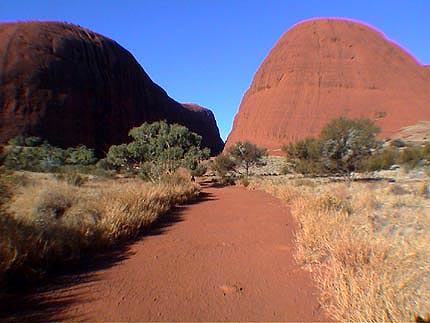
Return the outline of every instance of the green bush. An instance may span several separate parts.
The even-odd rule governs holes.
[[[202,163],[199,163],[196,167],[195,169],[191,169],[190,171],[190,175],[196,177],[200,177],[206,174],[208,168],[206,164]]]
[[[226,154],[223,154],[216,156],[211,166],[213,170],[222,181],[228,179],[226,178],[232,177],[232,172],[233,172],[236,165],[232,159],[227,155]]]
[[[313,138],[305,138],[307,139],[300,140],[294,143],[291,143],[282,147],[282,150],[287,154],[288,158],[288,166],[286,165],[284,170],[282,171],[287,172],[289,167],[296,172],[307,175],[317,175],[322,174],[326,171],[324,167],[322,158],[321,153],[321,149],[322,149],[320,140]]]
[[[341,117],[333,120],[325,126],[323,128],[320,135],[322,156],[324,165],[330,172],[346,174],[356,170],[363,159],[369,157],[374,149],[378,148],[378,143],[376,139],[376,135],[380,130],[370,119],[349,119]]]
[[[75,148],[71,148],[67,149],[68,156],[67,160],[66,160],[68,164],[77,165],[92,165],[96,163],[97,161],[94,150],[90,149],[83,145],[81,145]]]
[[[397,163],[399,152],[397,148],[391,147],[386,148],[382,149],[376,151],[369,157],[362,160],[359,166],[359,170],[364,172],[370,171],[387,170],[392,166]]]
[[[221,183],[226,184],[233,184],[238,174],[243,178],[248,178],[250,174],[249,171],[251,166],[259,166],[264,165],[263,158],[267,153],[265,148],[261,148],[254,144],[248,141],[243,142],[237,142],[227,150],[227,153],[219,155],[215,158],[211,164],[211,169],[215,172]],[[244,170],[244,174],[240,173]]]
[[[359,170],[364,159],[369,158],[374,150],[378,148],[380,144],[376,139],[376,134],[379,130],[370,119],[349,119],[341,117],[333,120],[322,128],[319,138],[307,138],[290,144],[283,147],[283,151],[287,153],[288,160],[292,165],[294,170],[305,175],[328,174],[349,174],[354,171]]]
[[[111,146],[107,155],[107,162],[114,167],[118,169],[124,169],[129,172],[138,170],[142,178],[153,181],[159,181],[163,175],[173,173],[180,167],[184,167],[190,170],[196,169],[201,161],[206,160],[209,156],[209,151],[206,147],[203,151],[200,147],[202,137],[189,130],[185,127],[176,124],[170,125],[163,121],[149,124],[145,123],[130,130],[129,135],[133,140],[131,143]]]
[[[10,140],[4,148],[3,157],[3,162],[6,167],[17,170],[25,170],[41,172],[55,172],[65,165],[76,165],[85,166],[93,164],[97,161],[94,151],[84,146],[73,148],[64,149],[52,146],[48,142],[36,137],[24,137],[20,136]]]
[[[243,142],[238,142],[236,143],[228,149],[227,153],[230,159],[234,162],[237,167],[243,167],[245,170],[245,176],[248,177],[249,175],[249,168],[254,165],[262,165],[262,158],[268,154],[265,148],[261,148],[254,144],[248,141]]]

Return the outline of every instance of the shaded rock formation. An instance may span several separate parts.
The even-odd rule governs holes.
[[[323,126],[332,119],[339,116],[372,118],[381,128],[381,137],[388,137],[399,131],[402,127],[415,124],[421,120],[430,120],[430,69],[421,65],[399,46],[388,40],[380,33],[363,24],[347,20],[333,19],[317,19],[303,22],[293,27],[282,36],[259,67],[250,87],[244,95],[231,132],[227,140],[226,147],[240,140],[250,140],[273,151],[278,150],[283,144],[310,136],[317,136]]]
[[[182,106],[190,112],[186,114],[187,118],[186,122],[193,125],[193,131],[199,134],[203,137],[202,142],[203,147],[212,147],[211,149],[212,155],[216,155],[222,151],[224,144],[221,138],[214,115],[211,110],[205,108],[193,103],[183,103]],[[218,141],[213,142],[215,137]]]
[[[114,41],[91,31],[71,24],[51,22],[0,23],[0,139],[2,143],[19,134],[40,136],[48,140],[51,144],[64,147],[82,144],[105,152],[109,145],[127,141],[129,129],[142,123],[160,120],[184,125],[203,136],[203,146],[209,147],[213,153],[219,152],[223,146],[213,114],[209,110],[185,107],[169,97],[164,90],[153,82],[130,53]]]

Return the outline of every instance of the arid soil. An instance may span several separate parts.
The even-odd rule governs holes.
[[[74,321],[271,321],[327,321],[317,301],[318,291],[313,285],[310,275],[295,264],[293,257],[293,241],[294,223],[288,210],[275,198],[261,191],[249,191],[243,188],[231,187],[220,188],[205,187],[201,200],[177,209],[171,223],[162,226],[132,245],[124,257],[113,264],[86,274],[76,274],[75,281],[39,294],[43,301],[39,301],[41,309],[47,303],[45,312],[29,314],[33,321],[43,320],[45,313],[50,315],[49,320]],[[19,312],[19,305],[15,303],[16,311]]]

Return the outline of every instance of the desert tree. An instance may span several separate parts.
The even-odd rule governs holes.
[[[220,154],[214,159],[211,165],[212,170],[213,170],[222,181],[227,181],[228,178],[234,170],[236,165],[234,161],[231,159],[229,155],[225,154]]]
[[[227,152],[229,156],[237,166],[245,168],[245,174],[248,178],[249,174],[249,168],[254,165],[258,165],[262,164],[262,158],[267,155],[267,149],[259,147],[255,144],[248,141],[240,142],[235,143],[235,144],[229,148]]]
[[[118,167],[125,167],[130,170],[136,164],[139,168],[142,176],[151,180],[158,180],[165,174],[173,173],[178,167],[185,167],[191,171],[196,169],[201,161],[209,158],[209,150],[206,148],[201,150],[200,145],[202,137],[191,131],[186,127],[176,124],[167,124],[164,120],[152,123],[143,123],[141,126],[130,129],[129,135],[132,139],[131,143],[111,146],[107,155],[107,161],[112,165]]]
[[[349,119],[344,117],[340,117],[333,120],[323,127],[320,135],[321,149],[321,153],[325,167],[330,171],[346,174],[356,170],[359,164],[362,160],[371,156],[373,150],[378,147],[378,142],[376,136],[380,129],[369,119]]]
[[[297,172],[308,175],[335,174],[348,174],[361,168],[364,161],[368,159],[376,149],[380,147],[380,142],[375,138],[380,129],[369,119],[349,119],[344,117],[340,117],[333,120],[324,126],[318,138],[306,138],[283,147],[283,151],[286,152],[288,160],[292,163],[293,167]]]

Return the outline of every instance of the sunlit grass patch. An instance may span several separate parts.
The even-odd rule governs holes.
[[[430,311],[430,255],[428,251],[430,247],[430,204],[423,191],[423,181],[401,181],[397,183],[382,182],[357,182],[333,183],[328,180],[314,179],[314,185],[302,185],[301,181],[293,180],[252,183],[251,187],[259,187],[283,199],[291,208],[292,214],[297,222],[296,238],[297,248],[295,256],[298,262],[312,272],[321,291],[321,302],[334,319],[344,321],[411,321],[415,315],[424,315]]]
[[[174,206],[196,198],[199,192],[198,186],[185,179],[169,179],[158,184],[146,183],[139,179],[107,179],[93,180],[79,186],[57,178],[50,174],[34,174],[28,173],[31,179],[21,186],[3,175],[1,180],[5,181],[0,218],[0,283],[5,274],[20,275],[23,279],[36,277],[41,273],[57,265],[73,259],[79,259],[82,254],[112,245],[138,236],[140,232],[169,211]]]

